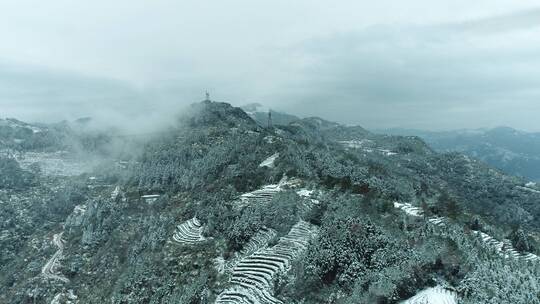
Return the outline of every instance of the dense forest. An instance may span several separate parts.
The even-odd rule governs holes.
[[[97,165],[92,172],[70,177],[48,176],[38,170],[22,169],[10,155],[0,159],[0,223],[1,238],[0,303],[138,303],[399,303],[431,288],[461,303],[540,303],[540,246],[540,191],[518,177],[509,176],[477,160],[458,153],[437,153],[417,137],[373,134],[360,127],[348,127],[318,118],[291,119],[282,124],[267,125],[256,121],[241,109],[225,103],[205,101],[193,105],[178,118],[176,127],[137,145],[138,152],[117,154],[118,159]],[[105,151],[115,138],[105,135],[82,136],[76,149],[85,153]],[[0,128],[5,149],[13,149],[13,139],[22,137]],[[47,139],[46,149],[65,149],[65,142]],[[25,146],[19,141],[16,151],[35,150],[39,145]],[[54,260],[52,270],[44,267],[59,250],[62,258]],[[53,234],[60,240],[58,246],[50,242]],[[37,132],[26,136],[33,143]]]

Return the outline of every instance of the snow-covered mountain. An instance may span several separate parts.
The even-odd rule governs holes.
[[[104,156],[94,148],[86,151],[95,154],[103,161],[84,171],[66,175],[37,170],[32,160],[0,155],[0,303],[240,303],[306,303],[371,303],[474,304],[508,303],[539,304],[540,189],[536,185],[498,171],[478,160],[459,153],[439,154],[418,137],[382,135],[314,117],[295,120],[287,124],[263,125],[243,110],[224,103],[207,101],[193,105],[181,115],[173,128],[126,148],[131,154],[128,162],[123,153]],[[101,141],[88,141],[83,133],[73,133],[92,146],[100,146]],[[59,153],[55,156],[63,161],[72,155]],[[45,152],[23,150],[26,155]]]
[[[269,113],[271,114],[271,118],[272,124],[281,125],[287,125],[292,122],[300,119],[299,117],[286,113],[272,110],[272,109],[262,105],[258,103],[251,103],[241,107],[246,113],[261,125],[266,126],[268,123]]]
[[[377,132],[398,135],[415,135],[420,137],[426,141],[431,147],[440,152],[459,152],[481,160],[509,174],[521,176],[532,181],[540,181],[540,133],[533,133],[516,130],[508,127],[500,127],[492,129],[458,130],[456,131],[434,132],[417,130],[399,129],[377,130]]]

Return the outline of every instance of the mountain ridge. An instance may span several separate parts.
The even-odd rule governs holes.
[[[533,181],[540,181],[540,146],[540,133],[531,133],[514,129],[510,127],[499,127],[491,129],[463,130],[437,132],[433,132],[417,130],[397,129],[381,130],[377,132],[392,134],[411,135],[417,135],[421,137],[435,149],[440,152],[460,152],[472,157],[477,158],[512,175],[518,175]]]

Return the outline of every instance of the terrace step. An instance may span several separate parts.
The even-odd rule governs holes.
[[[202,242],[206,240],[202,235],[203,227],[196,217],[189,220],[177,226],[174,234],[172,238],[175,242],[182,244],[186,244],[191,245],[196,244]]]
[[[293,260],[298,256],[306,249],[310,239],[314,237],[317,232],[316,228],[303,220],[294,225],[287,235],[279,239],[277,244],[270,248],[265,248],[257,251],[241,259],[232,270],[231,287],[220,294],[215,302],[220,304],[227,303],[251,303],[247,301],[251,301],[254,303],[271,304],[283,304],[283,302],[275,298],[271,293],[273,290],[274,281],[280,273],[286,272],[289,268]],[[237,295],[242,293],[242,297]]]

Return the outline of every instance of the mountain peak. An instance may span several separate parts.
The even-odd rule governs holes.
[[[253,128],[257,127],[256,122],[240,108],[234,107],[228,103],[205,100],[191,105],[183,119],[190,126],[202,126],[225,127],[242,127]]]

